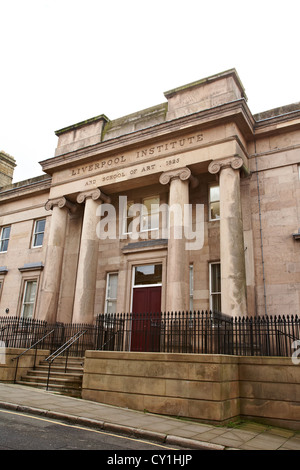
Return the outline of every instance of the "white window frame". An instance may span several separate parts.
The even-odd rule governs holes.
[[[219,195],[219,199],[217,200],[211,200],[211,189],[215,187],[218,187],[219,189],[219,185],[217,184],[210,184],[209,187],[209,191],[208,198],[209,202],[208,206],[209,212],[209,221],[219,221],[220,219],[220,217],[212,218],[211,215],[211,204],[215,202],[219,202],[220,204],[220,193]]]
[[[38,288],[38,278],[29,278],[24,280],[23,287],[22,298],[21,307],[20,318],[33,319],[35,315],[35,311],[36,303]],[[29,283],[33,283],[35,282],[36,283],[36,287],[35,294],[33,302],[25,302],[25,300]],[[31,305],[33,306],[32,311],[32,316],[28,317],[24,317],[24,313],[26,305]]]
[[[6,253],[8,250],[8,246],[10,238],[11,232],[11,225],[6,225],[1,228],[0,239],[0,253]],[[4,230],[6,229],[8,228],[10,229],[8,239],[6,236],[4,239]],[[7,241],[7,249],[5,250],[2,249],[2,247],[5,241]]]
[[[142,262],[139,264],[134,264],[132,267],[132,279],[131,284],[132,282],[131,296],[130,307],[130,311],[132,311],[133,301],[134,290],[137,289],[147,287],[162,287],[163,279],[163,264],[160,260],[158,261],[153,260],[153,262]],[[162,277],[161,282],[153,284],[135,284],[135,272],[136,268],[142,267],[145,266],[154,266],[156,265],[161,265],[162,267]]]
[[[106,285],[105,304],[105,312],[103,313],[118,313],[116,312],[108,312],[108,302],[113,301],[117,304],[117,296],[115,297],[111,297],[109,296],[110,284],[110,276],[114,275],[117,276],[117,290],[118,288],[119,273],[116,271],[113,272],[111,272],[107,273],[106,280]]]
[[[213,296],[220,295],[221,300],[222,299],[221,294],[222,296],[221,291],[219,292],[213,292],[212,289],[212,266],[215,265],[219,265],[220,269],[220,277],[221,275],[221,263],[218,261],[215,262],[210,262],[209,265],[209,300],[210,310],[213,311]]]
[[[159,225],[160,203],[160,195],[151,195],[153,196],[148,196],[142,199],[142,202],[135,202],[132,200],[128,201],[124,208],[123,223],[123,228],[122,232],[124,235],[128,235],[132,234],[132,231],[128,230],[128,220],[135,217],[128,215],[128,208],[133,205],[135,210],[140,212],[139,216],[139,231],[136,233],[146,233],[151,231],[155,231],[159,230]],[[145,213],[144,211],[146,206],[144,202],[148,199],[154,199],[157,198],[159,203],[153,205],[157,206],[157,210],[152,211]],[[150,218],[151,223],[149,228],[143,228],[143,218],[145,217]],[[158,221],[157,226],[153,227],[151,217],[157,215],[158,217]]]
[[[32,242],[31,247],[34,248],[39,248],[43,246],[44,237],[45,231],[45,227],[43,231],[38,232],[37,229],[38,222],[45,221],[45,225],[46,227],[46,218],[41,218],[43,219],[38,219],[34,221],[34,226],[32,238]],[[38,245],[34,243],[36,239],[38,234],[43,234],[43,239],[41,244]]]

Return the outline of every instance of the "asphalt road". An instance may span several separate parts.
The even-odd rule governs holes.
[[[126,450],[139,451],[143,450],[154,451],[158,454],[178,449],[178,448],[157,443],[153,443],[137,439],[75,425],[65,423],[52,419],[28,415],[23,413],[4,410],[0,410],[0,451],[9,450],[105,450],[122,451]]]

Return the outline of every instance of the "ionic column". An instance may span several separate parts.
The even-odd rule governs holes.
[[[159,180],[162,185],[169,184],[169,226],[168,249],[167,272],[166,301],[166,311],[187,311],[189,308],[189,262],[185,248],[184,211],[184,205],[189,203],[189,182],[192,175],[190,170],[186,167],[166,172],[161,175]]]
[[[98,247],[96,232],[97,220],[97,209],[102,200],[110,201],[98,188],[97,189],[81,193],[76,197],[79,204],[85,203],[79,256],[73,312],[73,323],[87,323],[92,324],[94,319],[94,305],[98,254],[97,246]]]
[[[57,309],[60,287],[62,267],[65,243],[68,213],[76,211],[76,205],[67,200],[65,197],[49,200],[45,205],[45,210],[52,210],[52,214],[48,242],[46,253],[45,265],[42,280],[42,285],[40,294],[37,314],[37,318],[52,323],[56,321]]]
[[[225,159],[211,162],[207,170],[213,174],[219,174],[220,202],[220,240],[221,274],[221,294],[222,312],[234,316],[246,315],[246,287],[245,264],[242,214],[240,192],[240,170],[243,165],[243,160],[239,157],[233,157]]]

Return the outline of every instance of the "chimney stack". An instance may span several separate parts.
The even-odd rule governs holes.
[[[7,186],[11,184],[13,179],[14,168],[16,167],[16,163],[14,157],[11,156],[3,151],[0,151],[0,188]]]

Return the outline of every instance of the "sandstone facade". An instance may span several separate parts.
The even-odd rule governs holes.
[[[113,121],[102,115],[57,131],[58,143],[53,157],[41,162],[43,176],[19,183],[4,185],[0,191],[0,315],[25,316],[49,321],[92,323],[98,313],[158,308],[162,311],[218,309],[229,315],[286,315],[299,314],[300,298],[300,255],[299,248],[300,206],[300,103],[254,115],[250,112],[245,91],[234,69],[164,93],[165,103]],[[187,214],[179,220],[171,207],[180,208],[181,214]],[[14,161],[10,156],[9,179]],[[7,168],[7,157],[1,163],[1,168]]]

